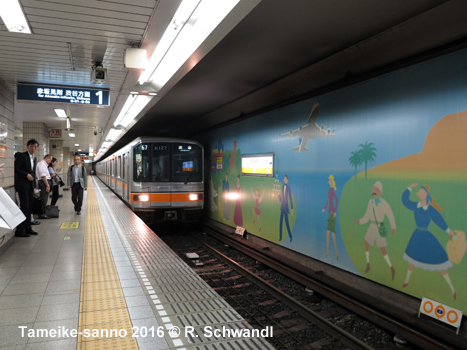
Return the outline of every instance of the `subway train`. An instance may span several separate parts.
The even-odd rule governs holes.
[[[191,140],[145,137],[139,137],[111,155],[95,165],[96,175],[138,215],[147,223],[169,221],[196,222],[201,216],[204,205],[204,193],[203,168],[204,150],[201,144]]]

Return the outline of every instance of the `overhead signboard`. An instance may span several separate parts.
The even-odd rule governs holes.
[[[17,86],[17,101],[30,101],[53,102],[79,104],[90,105],[109,106],[109,89],[96,89],[84,87],[77,87],[57,86],[34,84],[23,84],[19,83]]]

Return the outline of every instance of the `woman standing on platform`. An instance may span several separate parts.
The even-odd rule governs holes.
[[[54,168],[57,163],[57,159],[55,158],[54,157],[48,167],[48,170],[50,174],[53,187],[52,188],[52,198],[51,205],[55,206],[57,201],[59,197],[59,184],[58,186],[59,181],[57,177],[56,172]],[[58,172],[62,169],[57,169]]]

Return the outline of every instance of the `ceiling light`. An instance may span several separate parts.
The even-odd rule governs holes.
[[[148,62],[148,65],[140,77],[139,81],[141,85],[148,80],[162,60],[167,51],[168,51],[185,24],[188,20],[196,7],[199,4],[200,0],[184,0],[179,6],[169,25],[166,29],[161,39],[152,54]]]
[[[104,141],[101,147],[101,149],[108,149],[112,144],[112,142],[110,142],[106,141],[105,143]]]
[[[79,144],[74,144],[74,146],[79,147]]]
[[[69,133],[69,135],[68,133],[69,137],[76,137],[75,133]]]
[[[7,1],[2,1],[0,8],[0,17],[2,17],[4,23],[8,30],[8,31],[20,33],[31,34],[31,30],[30,27],[19,2],[19,0],[11,0]]]
[[[148,95],[155,96],[157,95],[157,92],[149,92]]]
[[[123,129],[119,129],[111,128],[108,134],[107,135],[106,140],[109,141],[114,141],[120,136],[123,131]]]
[[[64,109],[54,109],[55,112],[59,118],[67,118],[67,115]]]
[[[70,117],[67,116],[66,119],[66,126],[65,130],[70,131],[74,130],[73,129],[71,125],[71,121]]]
[[[113,125],[116,127],[120,125],[126,128],[138,115],[151,100],[154,97],[146,95],[130,95],[125,103]]]
[[[240,1],[241,0],[225,0],[221,1],[217,0],[184,0],[181,4],[170,24],[166,30],[150,59],[148,66],[139,79],[140,84],[150,81],[152,86],[157,90],[164,86],[167,82],[179,69],[198,48]]]

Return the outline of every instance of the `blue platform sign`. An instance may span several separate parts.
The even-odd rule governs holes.
[[[77,104],[92,105],[109,106],[109,89],[98,89],[83,87],[78,87],[56,86],[36,84],[23,84],[19,83],[17,86],[17,101],[31,101],[52,102]]]

